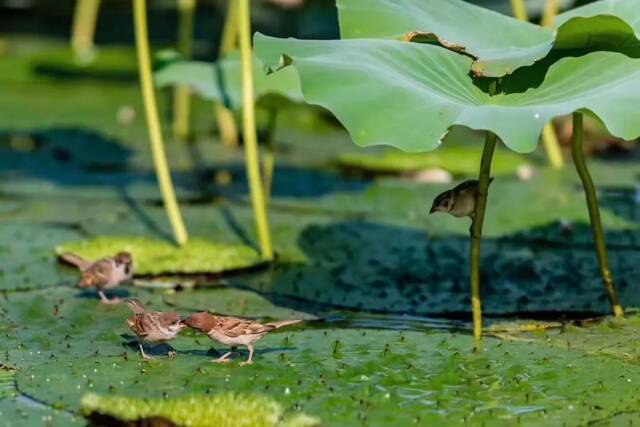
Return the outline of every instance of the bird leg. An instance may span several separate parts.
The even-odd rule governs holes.
[[[239,364],[242,366],[250,364],[253,364],[252,358],[254,353],[254,347],[252,344],[248,344],[247,347],[249,351],[249,356],[247,360]]]
[[[117,304],[121,302],[120,298],[115,297],[111,299],[107,298],[105,294],[102,290],[98,290],[98,294],[102,303],[105,304]]]
[[[174,358],[176,356],[177,352],[174,350],[170,350],[169,352],[168,350],[167,357],[170,359]]]
[[[227,363],[231,361],[228,359],[231,354],[233,354],[233,351],[229,351],[220,357],[211,361],[214,363],[220,363],[218,364]]]
[[[143,345],[141,341],[139,341],[139,348],[141,353],[142,359],[146,361],[153,360],[153,358],[145,354]]]

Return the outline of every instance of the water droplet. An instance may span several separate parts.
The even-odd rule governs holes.
[[[390,393],[387,392],[384,396],[387,400],[388,399],[390,398]]]
[[[534,116],[535,119],[539,119],[540,118],[540,114],[539,113],[535,113]]]
[[[290,393],[290,389],[291,388],[287,387],[285,389],[285,395],[290,395],[291,391]]]

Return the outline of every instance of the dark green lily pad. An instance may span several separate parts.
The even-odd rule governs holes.
[[[245,245],[234,245],[218,243],[202,239],[192,238],[186,245],[179,247],[165,241],[161,241],[140,237],[99,237],[94,239],[64,243],[56,248],[56,253],[71,252],[76,253],[88,259],[98,259],[105,256],[111,256],[120,251],[128,251],[133,255],[135,272],[141,275],[157,275],[169,273],[185,274],[208,273],[216,273],[252,267],[264,262],[254,249]]]
[[[14,427],[18,425],[21,427],[39,427],[43,426],[54,427],[78,427],[86,425],[81,417],[63,411],[57,410],[26,398],[22,396],[0,399],[0,427]]]
[[[198,427],[231,425],[239,427],[307,427],[320,425],[320,420],[301,413],[295,414],[286,414],[282,406],[276,401],[267,397],[256,395],[240,395],[229,393],[206,396],[194,396],[171,399],[139,399],[121,396],[100,396],[90,392],[81,399],[82,413],[88,416],[94,413],[111,416],[123,421],[133,421],[154,418],[161,418],[174,423],[178,426],[189,426]]]
[[[207,311],[227,315],[254,318],[295,319],[312,319],[316,317],[304,312],[278,305],[271,300],[253,291],[221,287],[220,288],[192,291],[184,291],[171,294],[164,297],[166,303],[178,310],[199,311]]]
[[[39,224],[6,222],[0,225],[0,278],[0,290],[22,290],[51,287],[73,280],[70,270],[58,266],[55,255],[51,253],[51,248],[64,241],[83,237],[80,233],[70,228]]]
[[[128,341],[121,336],[130,333],[124,320],[132,314],[125,304],[109,305],[100,304],[98,298],[93,292],[65,287],[57,287],[49,289],[27,292],[13,292],[5,294],[0,299],[0,329],[3,345],[0,354],[0,362],[19,368],[39,363],[49,358],[58,357],[100,355],[117,355],[123,352]],[[161,295],[131,287],[121,287],[116,292],[120,297],[130,296],[141,300],[148,309],[168,310],[161,302]]]
[[[14,395],[15,393],[14,381],[15,371],[0,365],[0,399],[6,398]]]
[[[224,366],[211,364],[208,357],[198,353],[143,364],[139,360],[108,357],[56,358],[18,372],[18,387],[20,391],[43,401],[70,409],[77,408],[81,398],[86,392],[158,399],[213,392],[260,393],[276,399],[286,408],[297,408],[309,414],[331,414],[331,424],[344,426],[359,425],[368,420],[391,425],[424,424],[473,425],[492,424],[555,425],[580,426],[592,419],[613,416],[621,411],[637,408],[637,400],[633,397],[640,374],[634,365],[627,364],[616,359],[585,355],[534,343],[509,342],[487,339],[481,351],[474,354],[472,337],[447,334],[352,329],[331,331],[318,330],[287,332],[269,335],[259,342],[255,366],[241,367],[236,363]],[[208,341],[198,347],[208,347]]]

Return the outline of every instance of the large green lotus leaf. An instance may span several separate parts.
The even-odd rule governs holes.
[[[211,393],[259,393],[275,399],[286,408],[293,406],[311,415],[320,417],[333,427],[362,425],[363,420],[377,421],[384,425],[407,425],[414,423],[425,425],[541,425],[583,426],[590,420],[612,416],[621,411],[637,410],[638,403],[633,394],[640,375],[635,366],[615,359],[559,349],[538,343],[485,341],[481,350],[474,352],[472,337],[442,333],[404,332],[368,329],[340,329],[336,330],[299,330],[268,335],[259,342],[254,366],[240,367],[236,362],[222,366],[209,363],[210,357],[201,352],[209,343],[203,342],[198,352],[147,363],[138,360],[108,357],[55,358],[18,372],[17,382],[19,391],[38,400],[70,410],[78,408],[82,396],[87,392],[156,399]]]
[[[83,237],[79,232],[70,227],[66,227],[31,223],[4,222],[0,227],[0,290],[21,290],[50,287],[74,280],[69,270],[58,266],[55,255],[51,253],[51,248],[60,243],[70,239],[77,239]]]
[[[120,396],[101,396],[94,393],[89,393],[81,399],[82,413],[89,417],[93,414],[110,416],[122,421],[137,421],[158,418],[171,421],[179,426],[206,427],[211,426],[258,427],[308,427],[320,425],[320,420],[302,413],[286,414],[284,408],[276,400],[260,395],[242,395],[231,393],[223,393],[207,396],[189,396],[172,399],[139,399]]]
[[[525,22],[458,0],[443,1],[435,0],[342,0],[338,2],[342,38],[371,38],[420,41],[439,44],[449,49],[472,56],[474,60],[471,69],[474,74],[490,77],[499,77],[511,73],[520,67],[530,65],[543,58],[553,49],[610,50],[636,54],[640,54],[640,29],[637,0],[603,1],[561,14],[556,19],[554,29],[549,29]]]
[[[191,61],[181,61],[170,63],[155,73],[154,79],[159,88],[171,85],[185,85],[189,86],[202,97],[222,103],[234,110],[240,110],[242,106],[242,90],[241,67],[239,55],[235,52],[216,63],[210,63]],[[281,74],[265,75],[263,63],[258,59],[254,57],[253,68],[255,99],[259,100],[269,95],[277,96],[295,102],[303,101],[299,80],[295,72],[290,70]]]
[[[14,379],[15,371],[11,369],[7,368],[0,364],[0,399],[6,398],[15,394]]]
[[[0,399],[0,427],[40,427],[44,426],[51,427],[80,427],[86,425],[82,417],[46,406],[22,396]]]
[[[99,259],[106,256],[111,256],[120,251],[127,251],[131,253],[134,260],[135,273],[142,275],[157,275],[171,273],[187,274],[206,273],[218,273],[226,271],[249,268],[264,262],[253,248],[245,245],[218,243],[203,239],[196,238],[190,239],[188,243],[181,247],[177,247],[169,242],[131,236],[129,237],[99,237],[87,240],[68,242],[55,248],[57,253],[71,252],[76,253],[88,259]]]
[[[315,319],[314,315],[282,306],[254,291],[221,287],[213,289],[192,291],[188,290],[164,296],[164,301],[169,305],[180,311],[209,311],[213,313],[250,318],[271,318],[280,320],[289,319]]]
[[[541,87],[520,94],[489,96],[474,85],[467,73],[471,59],[450,51],[427,45],[384,40],[362,39],[331,41],[308,41],[272,38],[258,34],[255,39],[257,53],[272,70],[289,64],[299,72],[306,101],[328,108],[343,123],[358,146],[389,145],[411,153],[436,149],[452,125],[464,125],[474,129],[486,129],[495,132],[511,150],[527,153],[535,149],[542,129],[553,117],[568,114],[580,109],[592,110],[614,135],[629,140],[640,135],[640,127],[635,106],[640,100],[640,59],[632,59],[618,53],[596,52],[583,57],[563,59],[551,67]]]
[[[0,329],[3,345],[0,354],[0,361],[22,368],[27,365],[40,362],[51,357],[63,357],[72,355],[76,357],[102,354],[111,355],[121,354],[127,341],[121,335],[130,333],[124,320],[132,314],[125,304],[110,305],[100,304],[98,297],[93,293],[67,287],[57,287],[50,289],[26,292],[9,292],[0,301]],[[159,295],[128,287],[124,287],[116,291],[122,296],[129,296],[137,298],[149,309],[173,311],[162,303]]]

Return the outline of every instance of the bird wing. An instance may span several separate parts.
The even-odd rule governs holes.
[[[89,268],[84,271],[79,284],[80,287],[97,287],[99,288],[109,283],[112,275],[113,266],[111,261],[107,259],[103,259],[92,264]]]
[[[217,326],[218,330],[226,336],[231,338],[235,338],[244,335],[251,335],[263,333],[276,329],[272,326],[262,325],[262,324],[249,320],[232,317],[219,317]]]
[[[127,319],[127,323],[130,328],[136,335],[140,337],[144,337],[149,334],[150,325],[149,319],[144,315],[148,313],[136,313],[132,318]]]
[[[169,325],[173,324],[179,321],[180,317],[177,313],[173,312],[156,312],[158,321],[161,325],[165,327]]]
[[[76,267],[80,270],[83,271],[90,267],[92,263],[91,262],[76,254],[69,252],[59,254],[59,258],[64,262],[71,265]]]

